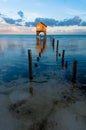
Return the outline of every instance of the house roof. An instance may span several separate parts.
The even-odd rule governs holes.
[[[42,24],[46,27],[48,26],[46,25],[42,22],[39,22],[36,26],[40,23]]]

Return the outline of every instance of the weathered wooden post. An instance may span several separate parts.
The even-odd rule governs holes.
[[[58,53],[58,50],[59,40],[57,40],[56,52],[57,51]]]
[[[28,56],[29,68],[29,79],[33,79],[32,68],[32,54],[30,48],[28,51]]]
[[[65,50],[63,50],[62,54],[62,58],[64,58]]]
[[[64,58],[65,50],[63,50],[62,53],[62,69],[64,66]]]
[[[54,46],[55,40],[53,37],[52,41],[52,45],[54,51]]]
[[[75,60],[74,59],[73,64],[72,77],[72,82],[76,83],[75,82],[76,80],[77,68],[77,64],[78,64],[77,60]]]
[[[58,61],[58,50],[59,40],[57,40],[56,51],[56,61]]]

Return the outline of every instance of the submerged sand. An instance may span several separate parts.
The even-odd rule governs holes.
[[[40,77],[40,82],[37,78],[31,82],[28,81],[28,79],[21,79],[13,81],[9,83],[1,83],[0,88],[0,130],[86,130],[86,97],[82,93],[77,87],[76,84],[69,83],[65,81],[59,80],[54,79],[47,81],[42,77]]]

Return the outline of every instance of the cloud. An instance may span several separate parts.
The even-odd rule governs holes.
[[[4,21],[7,23],[11,24],[15,24],[16,21],[15,20],[11,18],[7,18],[3,17]]]
[[[25,22],[25,26],[36,26],[37,23],[40,22],[40,21],[44,23],[48,26],[57,26],[58,22],[58,21],[52,18],[37,18],[33,21],[35,22]]]
[[[51,18],[37,18],[33,21],[35,22],[25,22],[25,26],[36,26],[37,23],[41,21],[47,25],[48,26],[66,26],[77,25],[81,26],[80,25],[82,21],[81,17],[80,19],[79,16],[75,16],[75,17],[69,19],[65,19],[61,21],[56,20]]]
[[[79,16],[75,16],[75,17],[69,19],[65,19],[62,21],[60,21],[59,20],[58,25],[63,26],[67,26],[76,25],[80,25],[80,24],[82,20],[83,19],[79,18]]]
[[[75,16],[71,18],[60,20],[62,21],[57,20],[53,18],[45,18],[39,17],[37,18],[33,21],[28,20],[24,17],[24,13],[22,11],[18,11],[18,13],[20,17],[19,19],[17,18],[15,18],[15,19],[11,17],[11,18],[6,16],[1,13],[0,14],[0,21],[3,21],[8,24],[12,24],[18,26],[34,27],[35,27],[37,23],[41,21],[42,22],[46,24],[46,25],[51,27],[58,26],[76,26],[74,25],[82,26],[86,26],[86,21],[83,21],[79,16]]]
[[[19,11],[17,12],[20,17],[23,18],[24,18],[24,13],[21,11]]]
[[[20,23],[22,23],[22,19],[16,19],[10,18],[0,13],[0,17],[2,20],[4,22],[8,24],[13,24],[19,26],[23,25]]]
[[[6,23],[11,24],[17,25],[18,26],[22,26],[22,24],[20,24],[22,21],[22,19],[16,19],[15,21],[15,19],[3,17],[3,19]]]
[[[18,26],[14,25],[10,24],[12,25],[8,24],[9,25],[5,24],[0,24],[0,34],[35,34],[35,27],[28,27],[30,28],[23,26]]]
[[[50,34],[86,34],[86,27],[82,26],[58,26],[60,27],[55,27],[51,28],[53,27],[48,27],[47,29],[47,33]]]

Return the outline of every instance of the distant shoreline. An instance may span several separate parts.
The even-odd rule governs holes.
[[[49,36],[53,35],[54,37],[54,35],[63,36],[61,35],[65,36],[63,35],[68,36],[68,35],[71,36],[79,36],[77,35],[81,36],[79,35],[86,36],[86,34],[80,34],[76,33],[78,34],[72,33],[74,34],[47,34],[47,36]],[[1,35],[29,35],[32,36],[30,35],[36,36],[36,34],[0,34]]]

